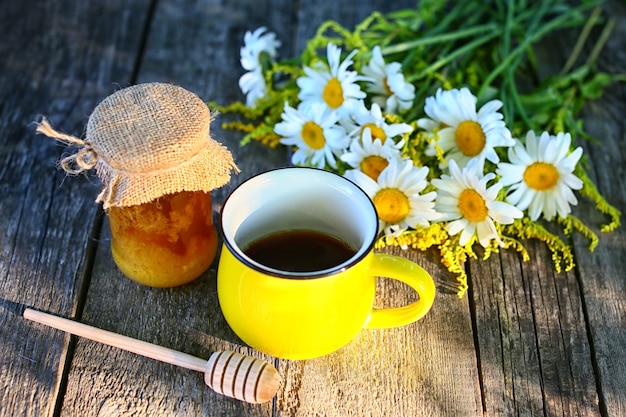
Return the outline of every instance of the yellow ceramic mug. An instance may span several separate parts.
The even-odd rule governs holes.
[[[378,221],[375,209],[370,199],[358,186],[338,175],[324,170],[289,167],[266,172],[251,178],[235,189],[226,200],[221,210],[221,226],[224,242],[218,266],[218,295],[221,308],[229,325],[243,341],[259,351],[284,359],[309,359],[330,353],[344,346],[364,328],[384,328],[402,326],[418,320],[430,310],[435,296],[434,282],[428,273],[415,263],[397,256],[373,253],[373,248],[378,232]],[[257,262],[244,252],[245,247],[260,237],[289,230],[312,230],[333,235],[352,246],[356,252],[346,261],[322,270],[307,272],[291,272],[272,268]],[[377,276],[400,280],[414,289],[420,295],[418,300],[404,307],[373,309]]]

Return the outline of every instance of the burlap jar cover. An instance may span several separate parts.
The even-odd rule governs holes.
[[[95,168],[104,188],[95,201],[103,203],[104,209],[137,205],[152,201],[164,195],[185,191],[201,191],[208,192],[227,183],[232,170],[238,171],[229,150],[210,137],[211,114],[206,104],[196,95],[180,87],[163,83],[145,83],[122,89],[105,98],[93,111],[88,120],[85,140],[55,131],[44,118],[38,125],[36,131],[66,144],[78,147],[78,152],[63,159],[61,165],[65,171],[71,174],[77,174]]]

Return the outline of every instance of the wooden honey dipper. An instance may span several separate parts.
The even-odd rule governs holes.
[[[230,351],[222,351],[213,353],[208,361],[185,353],[101,329],[82,323],[27,308],[22,315],[27,319],[98,342],[167,363],[204,373],[205,383],[217,393],[251,403],[263,403],[272,399],[276,394],[281,378],[273,365],[261,359]]]

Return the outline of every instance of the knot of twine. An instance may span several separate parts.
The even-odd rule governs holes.
[[[78,175],[93,168],[97,163],[98,155],[88,142],[70,135],[64,134],[53,129],[46,119],[42,118],[41,122],[37,123],[36,132],[43,134],[60,142],[66,145],[80,148],[77,153],[66,157],[59,162],[64,171],[72,175]]]

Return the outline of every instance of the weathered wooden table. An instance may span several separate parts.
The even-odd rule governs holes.
[[[119,88],[141,82],[160,81],[178,84],[206,99],[226,103],[241,98],[237,83],[240,74],[239,51],[245,31],[264,25],[275,31],[283,42],[281,56],[296,55],[321,22],[333,18],[350,28],[374,10],[386,11],[413,6],[414,0],[388,0],[294,2],[283,0],[184,1],[168,0],[33,0],[0,2],[0,358],[0,416],[250,415],[315,416],[626,416],[626,228],[604,236],[595,252],[589,255],[584,238],[575,237],[577,267],[568,273],[554,273],[549,251],[540,243],[528,242],[533,261],[523,263],[516,253],[506,251],[484,262],[470,260],[466,266],[471,282],[469,293],[460,300],[449,287],[454,278],[440,263],[437,254],[387,250],[416,260],[436,278],[439,291],[433,308],[423,321],[396,330],[365,330],[350,345],[328,356],[308,361],[271,360],[284,378],[275,401],[255,406],[217,395],[206,387],[200,374],[147,359],[39,325],[21,318],[23,308],[30,307],[68,317],[102,328],[203,357],[218,349],[233,349],[262,357],[241,343],[221,316],[216,295],[215,265],[198,280],[177,289],[153,289],[137,285],[118,272],[110,256],[108,223],[94,199],[101,185],[93,175],[68,178],[54,166],[64,149],[34,131],[34,122],[44,113],[60,131],[81,136],[88,116],[99,101]],[[626,87],[620,83],[583,110],[586,127],[602,144],[584,144],[592,178],[614,206],[626,207],[625,167]],[[240,149],[238,133],[223,130],[214,122],[215,136],[232,150],[242,173],[213,195],[217,209],[234,186],[251,175],[289,162],[285,153],[255,143]],[[614,73],[625,68],[626,4],[618,0],[608,4],[618,24],[600,59],[600,67]],[[404,287],[381,281],[379,304],[402,304],[411,294]],[[574,212],[600,225],[604,219],[584,200]]]

